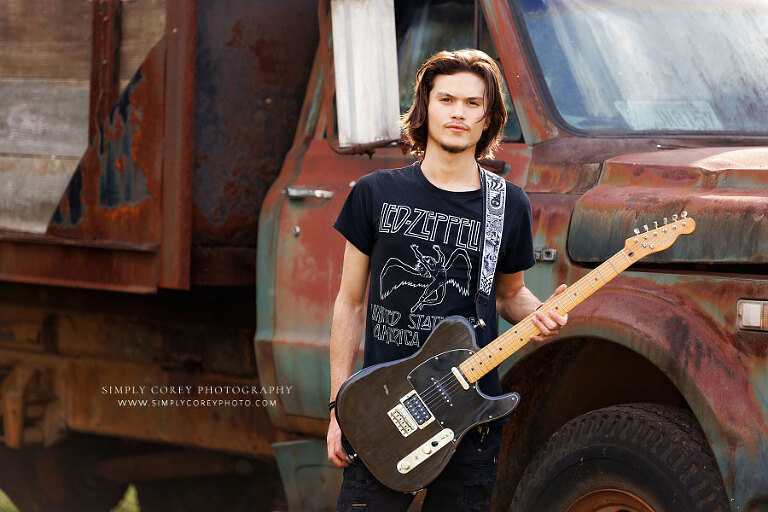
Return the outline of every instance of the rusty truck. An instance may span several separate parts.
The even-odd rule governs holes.
[[[415,71],[437,49],[480,48],[498,61],[503,71],[509,117],[500,151],[483,165],[524,188],[531,200],[537,264],[525,273],[526,284],[543,299],[560,282],[573,283],[621,248],[636,227],[642,234],[685,210],[697,223],[696,232],[634,265],[572,311],[567,328],[549,342],[529,344],[501,365],[502,385],[523,398],[505,427],[493,511],[768,511],[768,95],[766,74],[768,2],[758,0],[668,2],[601,0],[252,1],[248,0],[4,0],[0,9],[0,370],[0,488],[23,510],[109,510],[134,483],[142,510],[333,510],[341,472],[326,461],[325,436],[328,420],[328,347],[332,305],[339,285],[344,240],[330,228],[350,188],[365,173],[411,163],[399,140],[397,117],[410,103]]]

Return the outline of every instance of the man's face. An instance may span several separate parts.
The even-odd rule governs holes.
[[[434,79],[428,102],[428,133],[427,148],[435,144],[447,152],[456,154],[471,150],[473,155],[477,143],[490,121],[485,115],[484,95],[485,89],[484,81],[476,74],[468,72],[461,72],[451,75],[437,75]]]

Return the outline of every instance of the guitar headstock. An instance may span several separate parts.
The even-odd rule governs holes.
[[[625,249],[638,259],[650,254],[664,250],[672,246],[680,235],[689,234],[695,230],[695,221],[691,218],[687,216],[687,212],[683,211],[679,219],[677,214],[673,215],[673,221],[668,223],[667,218],[663,219],[663,225],[659,226],[658,222],[654,222],[654,227],[650,230],[647,224],[643,226],[645,232],[635,229],[635,235],[627,239],[625,243]]]

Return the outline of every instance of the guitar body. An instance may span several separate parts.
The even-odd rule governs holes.
[[[336,415],[342,431],[360,459],[381,483],[397,491],[414,492],[425,487],[438,476],[448,463],[462,437],[474,426],[508,415],[519,403],[519,394],[513,393],[499,397],[489,397],[452,371],[478,350],[473,327],[466,319],[455,315],[440,322],[421,348],[411,357],[366,368],[352,376],[341,388],[337,396]]]

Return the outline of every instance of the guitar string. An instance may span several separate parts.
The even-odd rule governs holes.
[[[438,396],[431,396],[428,400],[423,399],[424,402],[430,410],[430,411],[434,411],[437,407],[443,404],[447,403],[443,397],[443,395],[448,395],[449,399],[454,397],[453,393],[460,385],[457,379],[456,381],[452,383],[450,382],[441,389],[444,391],[437,390]],[[448,377],[453,377],[452,373],[445,376]],[[442,381],[446,378],[445,377],[439,380]]]
[[[424,402],[430,401],[441,394],[441,389],[445,389],[443,385],[449,377],[453,377],[453,373],[450,373],[445,375],[426,388],[423,393],[419,393],[420,398]]]

